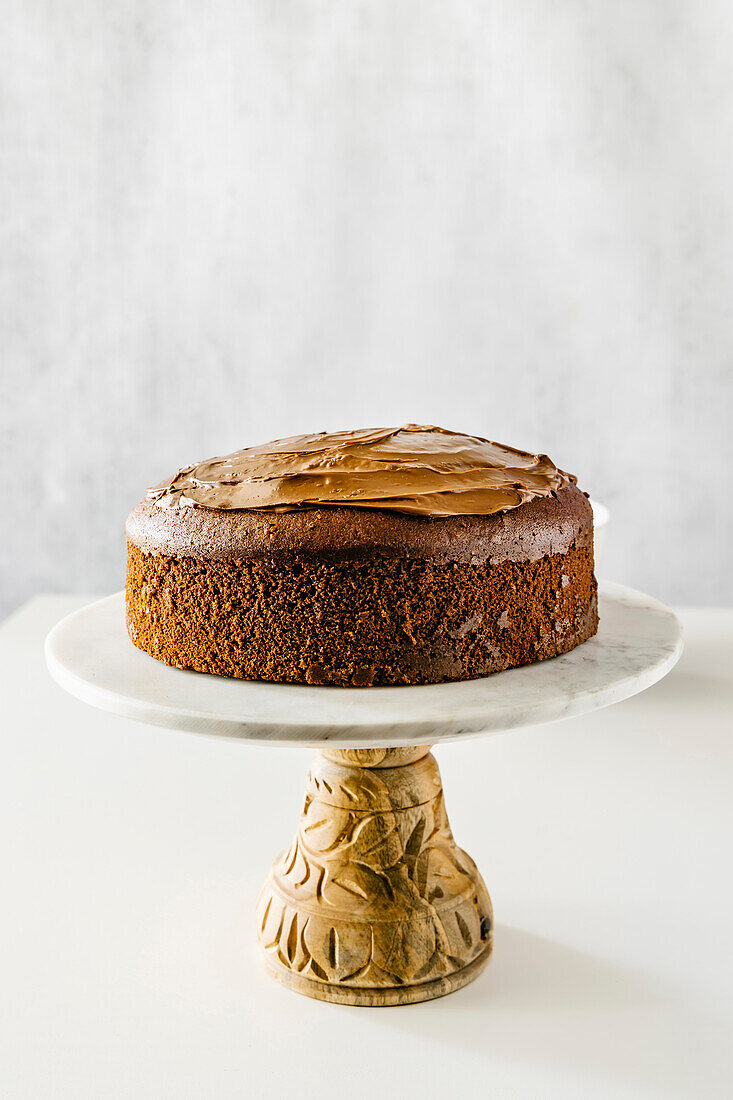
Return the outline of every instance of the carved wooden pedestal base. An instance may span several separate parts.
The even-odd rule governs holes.
[[[323,750],[316,758],[308,776],[306,798],[294,845],[275,862],[258,901],[258,935],[269,971],[293,990],[319,999],[353,1005],[396,1005],[432,999],[462,987],[478,975],[488,960],[492,945],[492,910],[489,895],[473,861],[455,844],[445,811],[439,769],[428,747],[395,749]]]

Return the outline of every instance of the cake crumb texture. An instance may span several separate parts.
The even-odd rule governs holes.
[[[206,558],[147,551],[128,538],[127,571],[127,627],[134,644],[158,660],[177,667],[244,679],[349,686],[426,684],[481,677],[569,651],[592,636],[598,627],[597,590],[593,569],[592,525],[564,551],[528,561],[462,561],[398,556],[373,550],[363,558],[287,552],[247,559]]]

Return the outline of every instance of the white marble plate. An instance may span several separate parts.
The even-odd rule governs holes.
[[[134,647],[127,636],[124,618],[124,592],[102,599],[66,617],[48,635],[45,648],[48,668],[61,686],[88,704],[149,724],[281,745],[315,744],[330,741],[343,747],[382,747],[430,743],[480,735],[572,716],[623,700],[657,682],[674,666],[682,651],[681,626],[672,612],[652,598],[623,586],[606,582],[600,584],[600,627],[597,636],[566,655],[478,680],[428,686],[356,689],[266,683],[231,679],[168,667]]]

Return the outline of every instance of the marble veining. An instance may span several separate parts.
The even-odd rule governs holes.
[[[651,597],[618,584],[602,582],[599,587],[600,626],[597,636],[566,655],[478,680],[427,686],[374,688],[338,688],[242,681],[168,667],[135,648],[127,636],[124,618],[124,592],[102,599],[66,617],[48,635],[45,652],[50,672],[62,687],[86,703],[148,724],[284,746],[331,743],[344,747],[384,747],[456,740],[569,717],[618,702],[651,686],[669,672],[682,652],[682,628],[673,613]]]

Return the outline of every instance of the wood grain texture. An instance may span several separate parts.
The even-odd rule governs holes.
[[[488,961],[492,945],[493,916],[488,892],[472,860],[455,844],[445,810],[439,769],[427,747],[408,750],[330,750],[317,756],[310,771],[298,833],[291,847],[276,860],[258,901],[257,926],[268,969],[285,985],[315,998],[349,1004],[389,1006],[440,997],[473,979]]]

